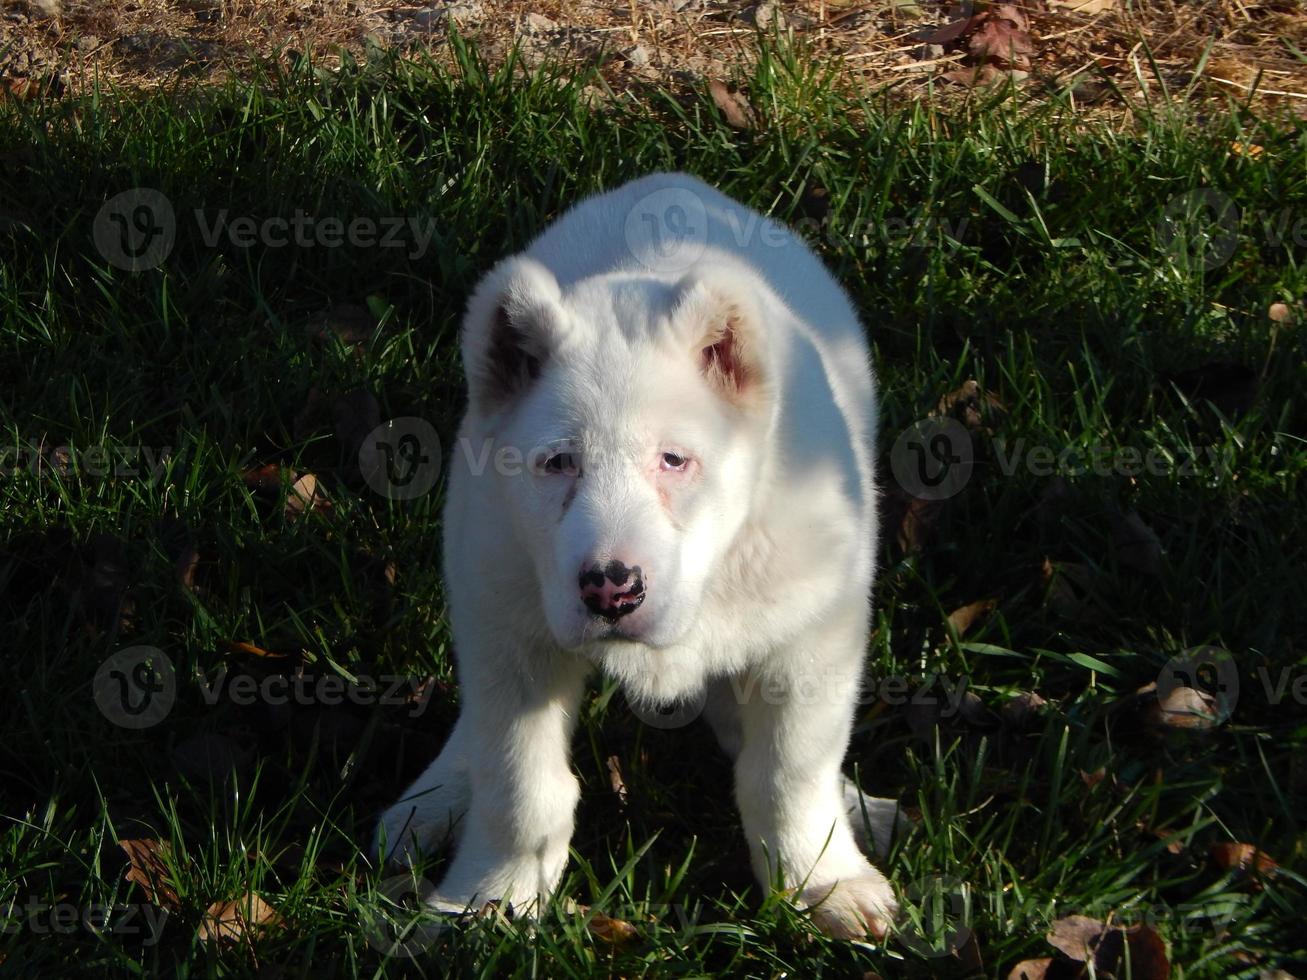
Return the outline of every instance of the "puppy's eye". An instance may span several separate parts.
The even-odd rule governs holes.
[[[684,468],[688,461],[684,456],[671,452],[662,454],[660,467],[665,470],[680,470]]]
[[[558,453],[548,458],[544,464],[544,469],[547,473],[556,474],[575,475],[579,470],[579,457],[573,453]]]

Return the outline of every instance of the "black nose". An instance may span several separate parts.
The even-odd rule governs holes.
[[[579,576],[579,585],[582,599],[589,611],[610,621],[614,621],[636,610],[645,599],[645,586],[640,566],[628,566],[615,558],[602,565],[595,563],[583,569]]]

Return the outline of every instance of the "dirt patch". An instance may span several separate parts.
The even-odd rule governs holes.
[[[527,65],[553,59],[595,67],[614,91],[657,83],[675,86],[729,76],[756,57],[760,34],[780,31],[821,55],[838,59],[843,81],[862,88],[887,88],[901,97],[939,96],[1009,79],[1033,93],[1071,91],[1072,105],[1129,108],[1132,102],[1170,97],[1249,101],[1307,115],[1307,14],[1297,0],[1028,0],[1013,3],[959,4],[942,0],[761,0],[629,0],[622,4],[564,0],[450,0],[419,4],[369,0],[291,0],[274,4],[249,0],[135,0],[114,4],[69,0],[10,0],[0,21],[0,90],[19,98],[81,90],[97,81],[125,87],[153,88],[187,76],[215,80],[246,74],[259,60],[307,57],[326,67],[387,48],[445,58],[451,27],[471,39],[492,63],[518,45]]]

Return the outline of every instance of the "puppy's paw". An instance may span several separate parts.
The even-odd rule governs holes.
[[[869,865],[854,876],[840,879],[831,884],[818,885],[810,884],[800,894],[800,902],[810,910],[812,921],[826,934],[841,939],[884,939],[898,912],[898,906],[891,885],[879,871]]]

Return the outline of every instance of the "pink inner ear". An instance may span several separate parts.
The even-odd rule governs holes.
[[[719,340],[701,349],[701,371],[711,379],[717,379],[735,389],[743,387],[742,366],[738,359],[734,331],[728,328]]]

